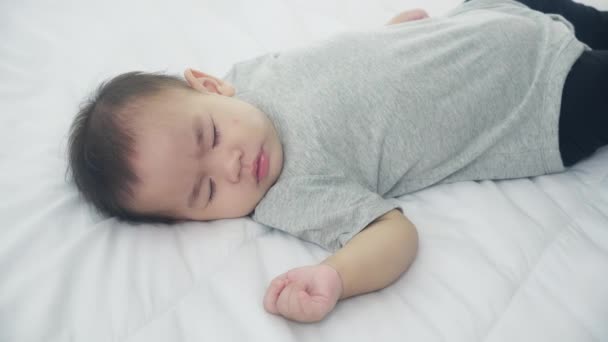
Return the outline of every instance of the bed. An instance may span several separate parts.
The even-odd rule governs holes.
[[[170,227],[161,224],[131,225],[101,216],[81,200],[73,185],[65,180],[67,129],[81,101],[104,79],[128,70],[164,71],[179,75],[185,67],[194,67],[221,77],[233,63],[265,53],[305,44],[343,30],[379,26],[404,9],[422,7],[436,17],[458,4],[457,0],[389,0],[367,1],[328,0],[120,1],[28,1],[0,2],[0,243],[0,341],[460,341],[608,341],[608,147],[563,173],[518,180],[465,182],[437,186],[399,198],[420,233],[419,255],[410,270],[389,288],[343,301],[322,323],[298,324],[264,312],[262,298],[271,278],[291,268],[319,262],[329,254],[325,250],[244,218],[209,222],[186,222]],[[604,0],[588,1],[599,7],[608,8]]]

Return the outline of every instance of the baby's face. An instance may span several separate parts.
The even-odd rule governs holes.
[[[283,151],[275,127],[265,114],[254,106],[233,97],[212,93],[182,90],[168,90],[157,96],[142,101],[142,114],[134,121],[135,139],[135,152],[131,161],[139,181],[134,188],[134,198],[130,208],[140,213],[159,214],[179,219],[206,220],[240,217],[250,214],[279,176],[283,166]]]

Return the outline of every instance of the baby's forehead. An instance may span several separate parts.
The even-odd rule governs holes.
[[[140,96],[134,98],[132,102],[137,105],[149,109],[156,107],[165,107],[171,104],[177,103],[185,96],[184,91],[172,88],[164,88],[166,89],[161,89],[153,93]]]
[[[149,121],[156,122],[169,119],[174,120],[180,118],[175,116],[183,115],[187,111],[190,105],[188,101],[184,101],[185,98],[183,92],[170,89],[166,90],[161,90],[156,93],[132,99],[126,106],[125,111],[131,115],[135,122],[145,122]]]

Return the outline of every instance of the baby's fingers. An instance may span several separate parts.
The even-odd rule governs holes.
[[[302,285],[294,282],[290,282],[284,289],[280,294],[277,303],[277,308],[279,313],[283,316],[287,318],[292,320],[301,321],[301,307],[298,295],[301,291],[305,291]]]
[[[280,295],[277,304],[277,308],[281,315],[291,320],[302,322],[315,322],[321,320],[328,312],[327,307],[315,301],[315,298],[309,295],[302,284],[291,283],[287,285]]]
[[[302,313],[301,317],[301,321],[306,322],[316,322],[322,320],[329,312],[333,308],[331,304],[327,302],[327,299],[321,296],[312,296],[304,291],[302,291],[298,294],[300,306]]]
[[[269,312],[273,314],[278,314],[279,312],[277,308],[277,301],[280,294],[283,289],[284,289],[287,282],[287,279],[283,277],[277,277],[272,281],[267,290],[263,301],[264,303],[264,308]]]

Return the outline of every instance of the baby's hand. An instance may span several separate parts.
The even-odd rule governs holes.
[[[342,281],[337,271],[330,266],[323,264],[308,266],[293,269],[275,278],[267,289],[264,301],[264,308],[271,313],[281,315],[289,319],[301,322],[314,322],[322,320],[334,308],[342,293]]]
[[[429,16],[427,12],[425,10],[421,9],[411,9],[413,10],[408,10],[400,13],[391,19],[386,25],[390,25],[397,24],[405,22],[418,20],[428,18]]]

